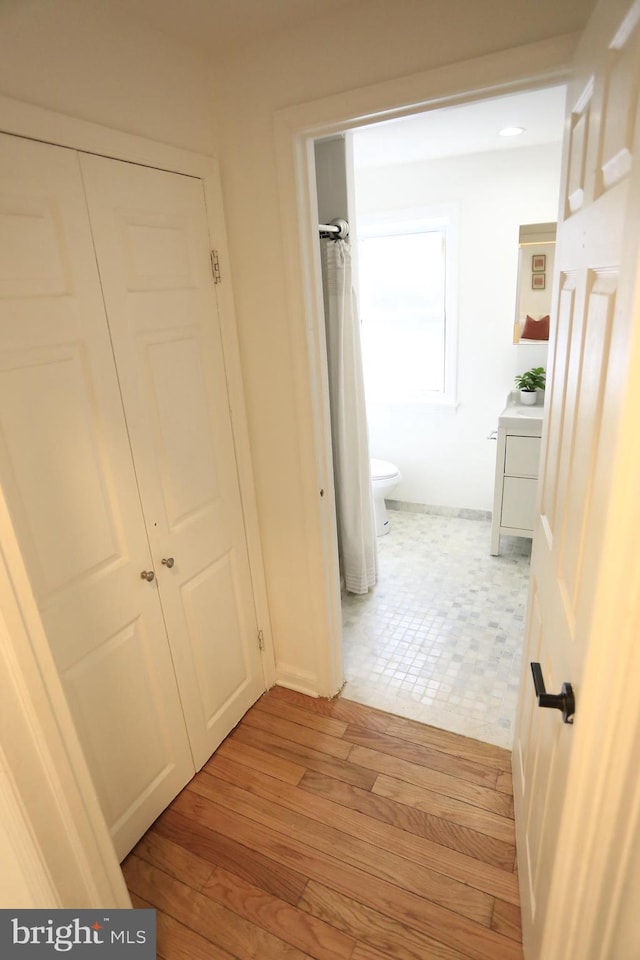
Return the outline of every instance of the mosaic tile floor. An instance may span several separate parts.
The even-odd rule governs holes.
[[[501,557],[489,555],[490,523],[485,520],[466,519],[390,510],[391,531],[379,540],[379,583],[367,596],[342,595],[343,638],[346,685],[342,696],[388,711],[511,749],[518,687],[531,548],[531,541],[520,538],[501,537]]]

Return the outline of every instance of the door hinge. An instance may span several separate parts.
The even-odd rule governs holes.
[[[263,630],[259,629],[257,633],[258,646],[260,651],[264,651],[265,646],[264,643],[264,637]]]
[[[221,282],[221,276],[219,258],[218,252],[215,250],[211,250],[211,262],[214,284],[217,284]]]

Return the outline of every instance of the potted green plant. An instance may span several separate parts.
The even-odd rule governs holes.
[[[536,403],[537,395],[537,390],[545,390],[546,380],[546,375],[544,367],[535,367],[515,377],[515,383],[520,392],[520,403],[527,405],[532,405]]]

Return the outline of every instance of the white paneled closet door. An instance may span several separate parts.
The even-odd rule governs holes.
[[[210,254],[210,245],[202,181],[197,179],[94,156],[80,156],[98,262],[134,460],[157,581],[196,767],[200,768],[222,740],[264,690],[264,685],[243,519]]]
[[[109,336],[77,154],[71,150],[0,135],[0,473],[33,588],[101,804],[119,854],[123,856],[193,774],[194,767],[155,580],[149,582],[140,575],[154,567],[145,530]]]

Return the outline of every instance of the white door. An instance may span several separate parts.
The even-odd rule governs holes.
[[[104,310],[77,154],[70,150],[6,136],[0,136],[0,478],[19,538],[35,595],[99,797],[118,852],[122,857],[191,776],[194,769],[155,582],[140,578],[152,565],[138,494]]]
[[[243,520],[210,255],[209,237],[202,183],[196,179],[84,154],[81,160],[96,251],[140,491],[166,624],[196,766],[201,767],[224,737],[264,690],[264,685]]]
[[[637,120],[640,79],[640,3],[627,0],[604,0],[598,7],[581,42],[569,95],[561,214],[556,259],[559,271],[548,404],[539,500],[534,537],[525,658],[513,755],[518,851],[526,960],[543,960],[540,951],[574,736],[581,717],[581,679],[599,598],[598,586],[607,558],[603,551],[608,504],[616,502],[612,476],[617,424],[627,396],[636,389],[628,363],[633,316],[640,234],[630,215],[630,201],[640,193],[640,125]],[[558,694],[564,681],[573,684],[576,700],[575,727],[564,723],[560,711],[536,706],[529,662],[541,662],[547,692]],[[624,603],[625,589],[621,582],[619,600]]]

